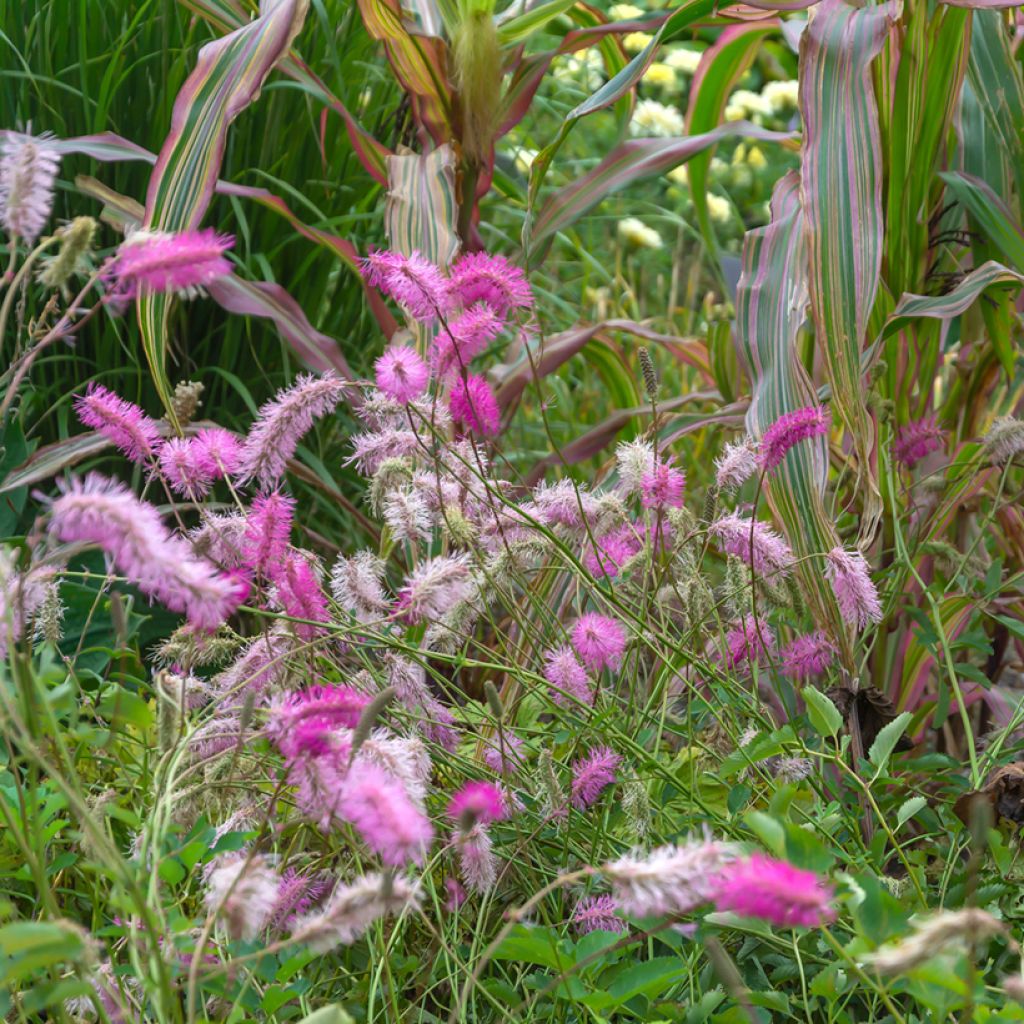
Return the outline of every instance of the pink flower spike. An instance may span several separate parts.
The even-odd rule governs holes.
[[[306,553],[299,551],[290,551],[282,562],[270,567],[278,603],[286,614],[295,619],[309,620],[304,622],[291,624],[299,638],[307,641],[325,632],[323,626],[331,621],[326,598],[318,574]],[[311,625],[317,622],[324,625]]]
[[[577,621],[571,633],[573,646],[583,663],[592,672],[597,673],[606,667],[617,671],[621,665],[623,655],[627,645],[627,636],[622,624],[615,619],[594,613],[585,613]]]
[[[342,790],[339,808],[340,815],[354,825],[368,846],[387,864],[398,867],[408,862],[422,864],[426,850],[433,837],[432,827],[423,812],[412,803],[402,783],[376,765],[357,757]]]
[[[811,676],[821,675],[829,667],[836,653],[836,649],[821,630],[814,633],[797,637],[780,650],[779,654],[781,671],[786,677],[797,680],[805,679]]]
[[[603,791],[616,780],[615,770],[622,760],[620,756],[607,746],[601,746],[591,750],[585,758],[578,759],[572,766],[573,772],[571,791],[572,805],[582,811],[595,803]]]
[[[294,499],[275,491],[265,495],[259,496],[253,500],[249,513],[246,517],[243,539],[243,551],[246,568],[269,578],[284,561],[288,551],[295,503]]]
[[[193,439],[187,438],[171,438],[160,448],[159,459],[161,472],[171,489],[178,494],[193,500],[198,500],[208,493],[212,480],[203,467]]]
[[[834,894],[830,886],[815,874],[756,852],[750,857],[733,862],[720,873],[715,883],[714,901],[717,912],[729,911],[742,916],[762,919],[778,927],[816,927],[835,918],[835,913],[830,904]]]
[[[364,709],[370,700],[368,696],[344,685],[317,685],[302,691],[293,692],[274,699],[270,706],[266,733],[286,757],[296,757],[300,750],[297,740],[301,728],[311,726],[324,732],[355,728]]]
[[[726,662],[729,667],[734,668],[746,663],[755,664],[763,661],[775,653],[776,647],[775,637],[768,623],[755,620],[754,615],[748,615],[743,621],[728,631],[726,639],[728,650]]]
[[[524,741],[514,733],[503,731],[500,736],[496,735],[488,740],[488,744],[482,755],[482,760],[496,775],[513,775],[522,769]]]
[[[468,895],[463,885],[455,878],[450,876],[445,879],[445,888],[448,895],[444,905],[447,912],[455,912],[465,901]]]
[[[759,451],[759,461],[762,469],[767,473],[776,468],[782,461],[788,451],[801,441],[815,437],[826,435],[830,428],[830,419],[828,411],[823,406],[808,406],[785,414],[768,427],[761,440]]]
[[[437,267],[418,252],[414,252],[407,257],[395,252],[377,251],[371,253],[362,261],[362,270],[368,282],[397,301],[414,319],[426,323],[433,322],[446,312],[450,305],[448,281]]]
[[[429,381],[429,371],[424,361],[414,349],[406,346],[388,349],[375,363],[375,380],[380,391],[403,406],[423,394]]]
[[[447,807],[448,817],[457,822],[461,831],[467,832],[477,823],[487,824],[505,817],[505,803],[501,790],[493,784],[482,781],[470,781],[454,794]]]
[[[449,409],[453,420],[461,424],[469,431],[485,436],[494,436],[500,432],[500,411],[496,396],[488,383],[482,376],[471,374],[455,381],[452,386],[449,402]]]
[[[545,656],[544,676],[551,687],[550,696],[553,702],[563,707],[572,707],[575,700],[587,706],[593,706],[595,694],[584,668],[571,647],[562,646],[548,652]]]
[[[655,466],[651,472],[644,474],[641,480],[641,491],[642,503],[645,508],[664,509],[682,506],[685,486],[685,474],[664,462]]]
[[[154,457],[164,443],[157,423],[146,415],[141,408],[121,398],[103,386],[93,383],[88,386],[85,394],[75,399],[75,410],[82,423],[96,430],[108,440],[132,462],[140,464]]]
[[[465,307],[482,301],[492,308],[497,315],[504,316],[514,308],[529,309],[533,302],[530,286],[522,270],[515,266],[503,256],[477,252],[464,255],[453,265],[450,284],[451,291]]]
[[[219,427],[211,427],[199,430],[193,439],[198,465],[211,480],[215,480],[233,475],[239,467],[242,447],[240,439],[229,430]]]
[[[105,275],[114,282],[114,293],[119,298],[134,298],[141,294],[164,292],[185,292],[208,285],[213,281],[230,273],[233,268],[223,254],[234,245],[234,238],[211,229],[204,229],[169,235],[141,231],[128,237],[120,247]]]
[[[909,423],[899,428],[892,446],[892,453],[897,462],[910,469],[929,454],[944,448],[944,432],[940,429],[934,416],[930,416]]]
[[[61,159],[53,145],[54,140],[44,136],[38,138],[11,131],[0,132],[0,223],[9,234],[19,236],[30,248],[42,231],[52,211],[54,186]]]
[[[593,897],[580,898],[572,914],[572,922],[579,936],[595,931],[605,931],[619,933],[627,931],[627,925],[615,914],[618,908],[613,896],[606,894]]]
[[[862,554],[858,550],[848,551],[838,546],[826,556],[825,575],[832,585],[840,611],[845,621],[862,630],[870,623],[881,621],[883,612],[876,588],[870,577],[868,566]]]
[[[642,539],[638,536],[636,527],[627,523],[608,534],[591,542],[587,541],[583,561],[585,568],[596,577],[614,578],[628,561],[640,552],[643,546]]]
[[[728,515],[721,517],[712,524],[710,533],[717,537],[724,552],[740,559],[752,567],[755,572],[762,576],[769,576],[779,582],[789,574],[794,560],[792,552],[782,537],[762,521],[742,517],[734,511]]]
[[[487,305],[480,303],[468,309],[457,317],[448,321],[447,326],[440,329],[434,340],[433,358],[439,373],[443,376],[451,372],[461,371],[499,335],[504,325],[502,319]]]

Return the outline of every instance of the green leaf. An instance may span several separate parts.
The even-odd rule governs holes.
[[[495,959],[504,960],[521,961],[550,968],[560,972],[568,969],[570,965],[569,958],[560,954],[557,948],[559,938],[556,932],[548,928],[526,926],[521,924],[515,926],[500,944],[494,955]]]
[[[775,818],[761,811],[752,810],[746,813],[744,820],[748,826],[761,840],[764,845],[777,857],[784,858],[786,854],[786,831],[784,825]]]
[[[897,814],[897,826],[901,827],[916,814],[927,805],[927,798],[923,796],[916,796],[908,799],[899,807]]]
[[[354,1024],[353,1018],[337,1003],[317,1009],[300,1020],[299,1024]]]
[[[880,730],[868,753],[869,761],[876,767],[875,778],[883,772],[896,745],[908,727],[913,716],[910,712],[904,711]]]
[[[812,725],[819,735],[833,737],[837,735],[842,727],[843,721],[841,713],[828,696],[811,686],[807,686],[800,692],[807,706],[808,717]]]
[[[953,196],[963,205],[985,237],[999,252],[1009,265],[1018,271],[1024,271],[1024,232],[1005,203],[995,194],[987,183],[970,175],[954,172],[947,172],[938,175],[946,183]]]

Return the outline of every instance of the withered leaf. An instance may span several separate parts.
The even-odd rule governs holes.
[[[897,717],[897,711],[893,702],[876,688],[868,686],[855,691],[845,686],[835,686],[826,691],[826,695],[839,710],[847,724],[855,700],[864,750],[869,750],[882,728]],[[911,750],[914,744],[904,735],[897,742],[895,750],[899,752]]]
[[[995,769],[980,789],[966,793],[959,797],[954,806],[954,811],[965,825],[970,825],[972,807],[975,801],[983,801],[988,803],[997,819],[1002,817],[1018,826],[1024,825],[1024,762],[1014,762]]]

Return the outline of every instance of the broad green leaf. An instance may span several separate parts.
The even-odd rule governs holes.
[[[353,1018],[339,1005],[335,1004],[328,1006],[324,1006],[302,1018],[299,1024],[354,1024]]]
[[[811,686],[803,687],[801,694],[807,706],[808,716],[811,724],[818,733],[823,736],[835,737],[842,727],[843,721],[842,715],[828,696]]]
[[[916,814],[927,805],[927,798],[923,796],[916,796],[908,799],[902,803],[897,812],[897,826],[901,827]]]
[[[970,175],[954,172],[940,174],[953,197],[963,205],[985,237],[999,252],[1009,265],[1018,271],[1024,272],[1024,232],[1005,203],[995,194],[987,183]]]
[[[523,42],[530,36],[542,28],[549,22],[574,6],[579,0],[549,0],[506,20],[501,21],[498,30],[499,39],[504,46]],[[513,4],[509,11],[514,12],[522,9],[519,4]]]
[[[868,753],[869,760],[876,768],[876,777],[886,769],[890,757],[897,743],[909,726],[912,716],[910,712],[904,711],[880,730]]]
[[[775,818],[762,811],[753,810],[746,813],[745,818],[746,824],[758,837],[765,846],[776,856],[781,858],[785,857],[786,845],[786,830],[783,824]]]

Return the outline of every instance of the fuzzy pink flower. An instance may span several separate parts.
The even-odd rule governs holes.
[[[485,436],[494,436],[500,431],[500,411],[496,396],[487,381],[482,376],[471,374],[453,382],[449,402],[449,411],[454,421],[463,425],[467,430]]]
[[[726,640],[728,651],[726,659],[727,666],[734,668],[746,663],[755,664],[774,654],[776,649],[775,638],[769,625],[763,621],[758,622],[753,615],[749,615],[727,632]]]
[[[400,404],[404,405],[423,394],[429,381],[430,373],[426,364],[415,349],[407,346],[388,349],[375,363],[375,377],[378,388],[387,396]]]
[[[443,376],[451,372],[464,370],[474,358],[482,352],[500,333],[504,325],[502,320],[489,305],[481,303],[471,307],[458,316],[453,318],[439,330],[434,340],[433,357],[438,373]]]
[[[359,622],[370,622],[383,617],[387,609],[387,601],[383,587],[385,572],[384,562],[371,550],[363,550],[350,557],[339,556],[331,572],[330,587],[335,601]]]
[[[313,727],[323,732],[355,728],[364,709],[370,700],[368,696],[345,685],[317,685],[304,690],[290,693],[276,699],[270,706],[266,732],[286,757],[296,757],[300,754],[299,739],[308,739],[309,731],[300,737],[299,732],[302,727]]]
[[[171,438],[160,448],[159,459],[161,472],[171,489],[178,494],[194,500],[200,499],[208,493],[213,480],[206,472],[200,459],[193,439],[185,438]]]
[[[897,431],[892,450],[894,458],[908,469],[915,465],[929,454],[944,447],[944,432],[940,429],[934,416],[930,416],[909,423],[901,427]]]
[[[484,302],[500,316],[506,315],[513,308],[529,309],[532,305],[532,295],[530,286],[522,270],[512,264],[503,256],[477,252],[465,254],[456,261],[451,271],[450,290],[466,308],[477,302]]]
[[[200,629],[212,629],[223,623],[245,598],[248,589],[243,581],[218,574],[212,565],[195,557],[186,541],[169,533],[155,508],[138,500],[123,484],[91,473],[85,480],[74,480],[52,506],[50,529],[64,543],[84,543],[96,545],[106,553],[115,567],[143,592],[159,601],[172,611],[185,613],[192,625]]]
[[[376,287],[399,303],[414,319],[427,323],[435,320],[450,308],[450,300],[447,280],[438,268],[418,252],[414,252],[408,257],[395,252],[373,251],[362,262],[362,270],[369,284]]]
[[[141,294],[170,291],[184,292],[207,285],[231,272],[231,264],[223,254],[234,245],[234,237],[205,229],[172,234],[140,232],[130,236],[122,243],[106,274],[114,283],[115,294],[120,298],[134,298]]]
[[[781,536],[761,521],[742,517],[736,511],[720,518],[711,526],[711,533],[719,539],[723,551],[738,558],[752,566],[753,570],[762,576],[769,576],[778,581],[789,575],[794,560],[792,552]]]
[[[399,612],[411,621],[417,622],[426,618],[439,619],[457,605],[469,599],[475,592],[475,585],[471,574],[467,554],[455,556],[439,556],[419,564],[408,576],[399,594]]]
[[[590,573],[596,577],[615,578],[626,563],[640,552],[643,546],[643,540],[638,534],[636,527],[627,523],[592,543],[588,541],[583,560],[584,565]]]
[[[642,504],[645,508],[662,509],[682,506],[685,487],[685,476],[683,472],[674,468],[668,462],[662,462],[653,467],[652,471],[642,475],[640,486]]]
[[[279,883],[278,877],[260,855],[249,858],[242,853],[229,858],[225,857],[214,863],[207,879],[206,904],[208,909],[223,919],[232,938],[251,940],[266,926],[272,914]]]
[[[387,459],[406,457],[415,453],[419,445],[416,433],[410,429],[389,428],[381,431],[362,432],[353,436],[352,441],[353,454],[345,460],[346,464],[355,464],[361,473],[366,476],[372,476]]]
[[[780,668],[783,675],[798,680],[821,674],[829,667],[836,653],[835,648],[822,631],[797,637],[779,651]]]
[[[345,782],[339,805],[340,815],[354,825],[366,843],[387,865],[400,866],[410,861],[421,864],[433,834],[431,824],[424,814],[410,799],[403,784],[379,767],[357,757]]]
[[[833,919],[836,914],[830,905],[833,895],[831,887],[814,873],[799,869],[788,863],[756,853],[749,857],[735,861],[724,869],[716,878],[713,898],[717,912],[729,911],[742,916],[762,919],[778,927],[815,927]]]
[[[720,489],[732,491],[738,488],[757,471],[757,457],[753,441],[749,437],[739,444],[727,444],[715,464],[716,470],[716,484]]]
[[[302,623],[292,623],[297,636],[307,641],[324,632],[323,628],[312,623],[326,624],[330,622],[330,614],[320,578],[309,558],[303,552],[293,551],[288,553],[284,560],[271,568],[278,603],[287,615],[296,619],[309,620]]]
[[[342,398],[347,384],[332,372],[319,377],[300,375],[292,387],[278,392],[277,396],[262,406],[257,418],[243,444],[239,476],[244,481],[255,480],[264,488],[274,487],[284,474],[288,460],[293,456],[299,441],[316,420],[333,411]]]
[[[823,406],[808,406],[785,414],[768,427],[761,440],[758,457],[761,468],[766,472],[770,472],[780,464],[788,451],[801,441],[819,436],[827,435],[830,427],[830,419],[828,411]]]
[[[595,931],[605,931],[619,933],[627,931],[627,925],[616,915],[617,905],[612,895],[604,894],[599,896],[581,898],[574,909],[572,916],[572,922],[579,936]]]
[[[141,463],[154,457],[164,443],[157,423],[146,415],[138,406],[121,398],[103,386],[93,383],[88,386],[86,393],[75,400],[75,410],[82,423],[96,430],[105,437],[132,462]]]
[[[596,673],[607,667],[615,671],[620,667],[627,644],[627,636],[622,624],[615,619],[595,613],[586,613],[577,620],[571,635],[573,647],[583,663],[590,671]]]
[[[30,248],[42,231],[52,211],[54,185],[61,158],[55,151],[51,140],[45,136],[38,138],[9,131],[1,133],[0,156],[0,224],[12,235],[19,236]]]
[[[459,859],[459,869],[464,883],[470,890],[480,893],[490,890],[496,884],[498,863],[493,851],[493,844],[486,827],[482,824],[477,824],[470,829],[457,835],[455,843]]]
[[[616,780],[615,772],[622,759],[617,753],[607,746],[593,748],[584,758],[577,759],[572,766],[571,800],[576,809],[583,810],[595,803],[603,791]]]
[[[445,879],[445,888],[448,895],[444,905],[447,912],[455,912],[465,902],[468,897],[466,890],[459,880],[450,876]]]
[[[871,622],[881,621],[883,612],[876,588],[870,577],[868,566],[862,554],[858,550],[848,551],[838,546],[826,555],[825,575],[832,585],[840,611],[845,621],[863,630]]]
[[[305,875],[292,868],[287,868],[280,878],[270,921],[272,927],[279,930],[290,928],[297,917],[307,914],[320,902],[330,889],[330,884],[325,877],[317,875]]]
[[[482,754],[482,760],[492,771],[499,775],[513,775],[522,769],[524,743],[522,739],[514,733],[504,730],[500,736],[496,735],[490,739]]]
[[[293,652],[295,645],[294,639],[285,631],[272,630],[250,639],[234,662],[214,677],[213,682],[220,694],[227,695],[240,695],[250,690],[258,696],[281,684],[289,670],[288,658]]]
[[[550,695],[553,702],[564,707],[572,707],[576,701],[589,706],[593,706],[595,694],[586,674],[586,670],[571,647],[562,646],[548,652],[545,656],[544,676],[551,687]]]
[[[230,431],[220,427],[210,427],[199,430],[193,440],[197,462],[204,473],[212,480],[234,475],[240,465],[242,445],[238,437]]]
[[[292,498],[275,491],[268,494],[259,496],[253,500],[249,513],[246,517],[243,544],[244,565],[252,571],[270,578],[284,562],[288,552],[295,502]]]
[[[480,781],[470,781],[454,794],[447,807],[447,813],[450,818],[458,823],[460,829],[464,832],[479,822],[485,824],[505,817],[505,802],[500,789],[491,783]]]

